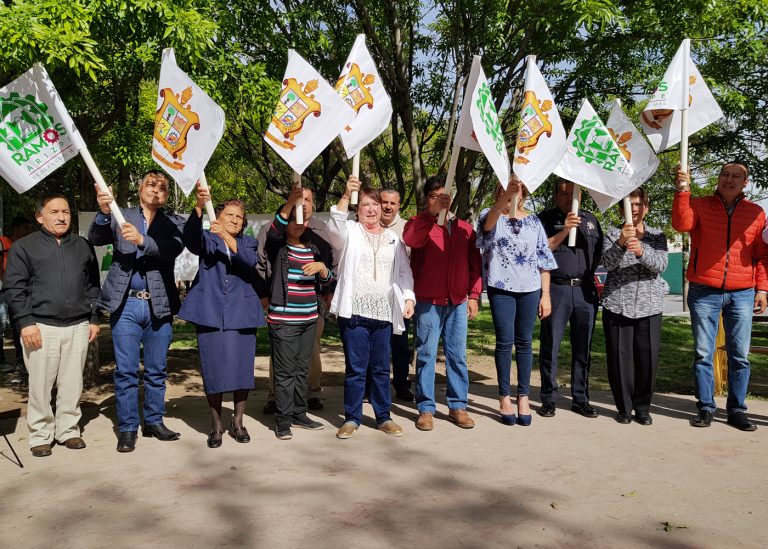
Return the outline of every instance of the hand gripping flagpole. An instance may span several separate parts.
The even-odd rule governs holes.
[[[304,223],[303,214],[303,197],[296,201],[295,208],[295,217],[296,223],[300,225]],[[302,188],[301,178],[301,174],[294,172],[293,177],[295,187]]]
[[[689,98],[689,70],[690,48],[690,39],[684,39],[683,44],[683,64],[682,62],[683,77],[682,88],[683,92],[681,116],[681,130],[680,153],[680,169],[685,172],[688,172],[688,120]]]
[[[581,196],[581,186],[577,184],[573,184],[573,188],[572,203],[571,212],[578,214],[579,205]],[[578,227],[574,227],[570,229],[568,241],[568,247],[574,247],[576,243],[577,231]]]
[[[354,177],[359,179],[360,165],[360,152],[359,152],[353,156],[352,161],[352,174]],[[358,191],[352,191],[350,199],[350,205],[358,205]]]
[[[451,158],[446,178],[445,188],[445,192],[450,195],[453,193],[454,182],[458,159],[461,147],[454,141],[453,149],[451,154]],[[448,211],[447,209],[442,209],[439,214],[437,224],[444,227]]]
[[[216,220],[215,212],[213,206],[211,199],[205,201],[204,206],[210,222],[211,223]],[[199,178],[200,187],[204,189],[209,189],[204,171]]]
[[[94,161],[87,147],[83,147],[79,152],[82,157],[92,176],[101,190],[111,194],[111,193],[104,179]],[[111,213],[117,221],[119,226],[121,226],[126,223],[125,219],[113,197],[113,199],[109,206]]]

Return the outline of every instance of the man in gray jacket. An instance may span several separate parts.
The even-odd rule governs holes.
[[[176,440],[181,435],[167,428],[163,422],[165,407],[166,355],[172,339],[172,319],[181,306],[174,280],[174,262],[183,249],[182,237],[183,219],[175,214],[166,214],[162,208],[169,196],[169,183],[166,175],[158,171],[150,171],[143,178],[138,189],[140,206],[121,210],[127,222],[120,226],[110,214],[111,194],[97,189],[97,199],[100,209],[89,230],[89,239],[96,245],[113,244],[113,261],[99,297],[99,305],[110,312],[116,367],[114,375],[119,433],[117,452],[130,452],[134,450],[139,423],[138,400],[140,345],[144,348],[144,423],[142,431],[144,437],[155,437],[161,440]]]
[[[54,441],[70,449],[86,448],[78,425],[81,415],[79,402],[83,386],[83,372],[89,344],[99,333],[96,303],[99,291],[98,266],[93,248],[83,237],[70,234],[71,214],[68,201],[63,195],[53,194],[45,197],[39,202],[36,214],[41,230],[18,240],[11,248],[4,280],[4,291],[15,322],[20,329],[25,363],[29,374],[29,396],[27,414],[31,452],[36,457],[50,456]],[[57,387],[55,415],[51,406],[51,394],[54,383]]]

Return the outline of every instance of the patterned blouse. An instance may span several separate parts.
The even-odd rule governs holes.
[[[549,248],[545,231],[537,216],[529,215],[521,219],[510,218],[500,215],[494,228],[489,231],[484,231],[483,226],[490,209],[486,208],[480,214],[477,226],[477,244],[481,251],[483,259],[483,270],[486,286],[517,293],[537,291],[541,288],[541,279],[540,270],[552,270],[557,268],[557,264]]]
[[[631,319],[643,318],[664,312],[664,297],[669,291],[668,283],[659,275],[667,268],[668,262],[667,239],[660,230],[645,225],[645,234],[641,241],[644,253],[640,258],[618,245],[617,241],[622,233],[619,227],[612,227],[604,237],[602,262],[608,272],[603,295],[603,305],[604,309]]]

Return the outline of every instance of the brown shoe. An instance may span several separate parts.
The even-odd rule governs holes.
[[[403,429],[392,420],[388,420],[378,425],[379,430],[387,434],[392,436],[399,437],[403,435]]]
[[[43,444],[37,446],[31,447],[31,452],[34,457],[46,457],[52,455],[51,444]]]
[[[416,428],[422,431],[431,431],[433,428],[433,414],[428,412],[421,412],[416,423]]]
[[[358,427],[357,424],[351,421],[346,421],[348,422],[344,422],[337,432],[336,436],[340,439],[348,439],[352,437],[355,433]]]
[[[471,429],[475,427],[475,423],[472,419],[468,414],[465,409],[453,409],[449,411],[449,419],[455,423],[458,427],[465,429]]]
[[[62,443],[66,448],[75,450],[82,449],[86,447],[86,445],[83,439],[79,437],[75,437],[68,439]]]

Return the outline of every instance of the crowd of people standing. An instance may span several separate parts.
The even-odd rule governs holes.
[[[399,216],[400,193],[364,187],[352,176],[326,224],[315,219],[312,190],[295,188],[257,239],[246,235],[246,205],[239,200],[224,200],[208,230],[203,227],[204,204],[211,199],[208,190],[198,186],[196,206],[187,219],[164,211],[170,184],[164,173],[151,170],[138,184],[138,206],[121,210],[126,220],[122,225],[110,214],[112,195],[97,188],[99,210],[85,238],[70,234],[71,214],[67,197],[56,194],[42,198],[35,214],[41,229],[3,245],[3,292],[18,331],[29,376],[29,442],[33,456],[49,456],[55,442],[73,450],[86,447],[79,428],[82,375],[89,344],[99,334],[99,310],[109,311],[115,358],[118,452],[134,451],[138,434],[169,442],[181,436],[164,424],[167,358],[174,315],[195,325],[203,384],[211,418],[207,447],[221,447],[224,433],[241,444],[251,441],[244,421],[249,392],[253,390],[256,329],[269,327],[271,395],[264,413],[275,413],[275,435],[282,440],[292,439],[292,427],[319,431],[325,426],[306,413],[324,407],[319,395],[321,366],[319,343],[327,313],[336,316],[345,356],[344,419],[335,436],[350,439],[362,425],[364,400],[370,401],[379,431],[401,437],[404,429],[391,418],[390,361],[394,371],[395,397],[416,403],[418,431],[433,430],[436,410],[435,367],[441,340],[446,360],[448,419],[463,430],[476,426],[468,411],[469,371],[466,354],[467,324],[477,316],[484,287],[487,292],[496,339],[494,355],[498,385],[500,423],[528,427],[534,422],[530,402],[534,326],[540,320],[541,418],[556,416],[558,352],[568,325],[571,343],[571,411],[590,419],[599,416],[589,397],[590,352],[599,303],[593,274],[600,263],[608,270],[602,310],[609,381],[619,423],[648,425],[660,353],[661,321],[667,284],[660,276],[669,262],[665,234],[645,222],[651,204],[642,187],[630,194],[631,222],[604,230],[591,212],[570,210],[574,184],[562,179],[555,184],[553,208],[535,215],[524,207],[528,189],[513,176],[506,187],[497,186],[492,206],[481,211],[475,226],[450,214],[440,223],[440,211],[450,211],[451,198],[441,177],[428,178],[424,188],[425,206],[407,222]],[[713,196],[691,198],[688,173],[677,174],[672,219],[675,230],[692,234],[688,300],[695,344],[694,370],[698,413],[690,424],[708,428],[716,408],[713,396],[713,358],[718,319],[722,313],[728,357],[727,423],[744,431],[757,429],[746,413],[749,338],[753,312],[764,312],[768,290],[768,232],[764,210],[743,197],[750,173],[746,165],[734,161],[723,166]],[[199,270],[183,305],[174,284],[174,261],[185,247],[199,258]],[[112,244],[113,263],[101,288],[94,247]],[[227,429],[221,412],[224,393],[233,393],[234,410]],[[408,379],[411,330],[416,364],[413,393]],[[360,194],[354,218],[349,216],[350,197]],[[139,384],[144,381],[143,411],[139,409]],[[55,413],[50,403],[53,385],[57,387]],[[576,230],[576,245],[566,244],[570,231]],[[514,349],[516,392],[512,401]],[[297,208],[302,208],[304,223],[297,223]]]

